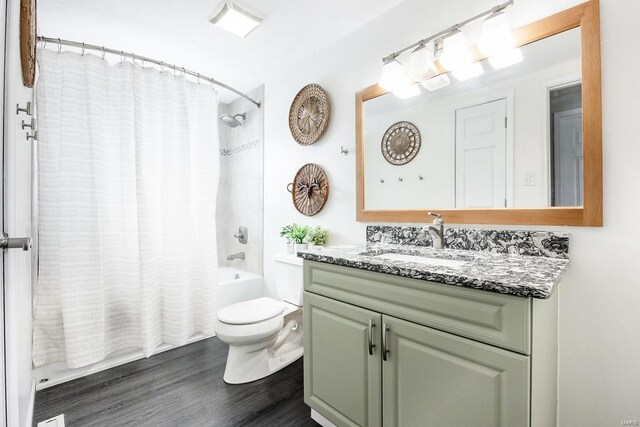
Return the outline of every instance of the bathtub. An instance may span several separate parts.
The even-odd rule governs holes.
[[[34,369],[33,374],[37,382],[36,390],[39,390],[53,386],[140,359],[145,357],[141,350],[133,349],[127,349],[109,354],[106,359],[91,365],[74,369],[68,368],[64,362],[51,363]],[[228,305],[251,299],[262,297],[264,293],[263,278],[255,274],[229,267],[221,267],[218,271],[218,304],[216,308],[218,310]],[[163,344],[153,352],[157,354],[176,347]],[[201,334],[196,334],[189,339],[187,344],[207,338]]]
[[[264,295],[263,277],[249,272],[243,271],[230,267],[220,267],[218,275],[218,292],[219,302],[216,310],[218,310],[229,305],[244,301],[261,297]]]

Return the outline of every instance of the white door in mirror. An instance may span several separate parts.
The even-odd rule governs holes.
[[[506,99],[500,99],[495,101],[457,110],[456,115],[456,208],[491,208],[506,207],[506,116]]]

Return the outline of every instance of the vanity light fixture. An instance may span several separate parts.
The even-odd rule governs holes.
[[[420,81],[434,76],[439,72],[435,64],[435,60],[434,51],[426,45],[420,45],[411,53],[409,70],[409,74],[414,81]]]
[[[522,61],[523,59],[522,53],[519,48],[516,48],[516,43],[511,31],[511,27],[506,15],[502,10],[491,14],[488,18],[483,21],[482,28],[482,37],[478,45],[480,52],[485,56],[489,58],[489,62],[493,68],[498,69],[513,65]]]
[[[235,1],[224,1],[212,11],[209,17],[209,21],[215,25],[240,37],[244,38],[248,36],[253,30],[259,26],[263,18],[258,14],[243,6],[238,5]]]
[[[426,80],[421,81],[420,84],[426,89],[430,91],[435,91],[450,85],[451,81],[446,72],[442,74],[438,75]]]
[[[391,54],[383,58],[383,71],[378,85],[383,89],[399,96],[411,93],[414,97],[419,89],[410,83],[420,82],[422,86],[431,91],[447,86],[451,81],[443,69],[453,74],[456,79],[463,81],[482,75],[484,71],[482,64],[477,62],[463,29],[466,25],[484,18],[482,39],[477,43],[481,54],[488,59],[493,68],[499,69],[522,61],[522,51],[518,49],[504,10],[514,4],[514,0],[509,0],[490,9]],[[401,55],[412,50],[409,66],[405,69],[397,59]],[[444,45],[436,66],[436,57],[442,40]],[[433,49],[429,48],[433,41]]]
[[[393,92],[409,84],[409,82],[405,74],[405,70],[402,64],[394,57],[392,57],[385,62],[382,69],[382,73],[378,83],[380,87],[389,92]]]
[[[520,48],[515,48],[511,50],[499,55],[489,57],[488,61],[494,69],[501,69],[519,63],[523,61],[523,56],[522,52]]]
[[[454,69],[451,73],[457,80],[461,81],[465,81],[479,76],[483,74],[484,70],[480,62],[475,62],[465,66]]]
[[[450,71],[459,70],[467,67],[473,63],[474,59],[469,49],[469,43],[464,33],[460,29],[455,29],[451,35],[444,39],[444,47],[443,52],[439,59],[440,64],[447,70]]]
[[[417,83],[410,83],[394,90],[393,93],[396,96],[401,99],[408,99],[420,95],[420,91],[419,87]]]

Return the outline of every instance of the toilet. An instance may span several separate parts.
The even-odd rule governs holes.
[[[302,259],[290,254],[283,254],[274,256],[275,266],[275,278],[277,287],[278,299],[263,297],[249,300],[227,306],[218,311],[215,327],[217,338],[230,345],[223,380],[230,384],[241,384],[261,379],[285,367],[300,358],[303,354],[302,335],[302,302],[303,286]]]

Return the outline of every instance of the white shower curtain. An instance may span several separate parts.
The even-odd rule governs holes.
[[[68,52],[58,53],[40,49],[38,53],[40,73],[36,91],[39,122],[39,277],[36,290],[33,359],[36,366],[63,360],[72,368],[95,363],[116,350],[139,348],[149,357],[161,343],[182,345],[194,334],[212,335],[216,311],[217,260],[215,215],[219,168],[219,149],[216,93],[209,85],[192,83],[179,76],[127,62],[112,66],[99,57]]]

